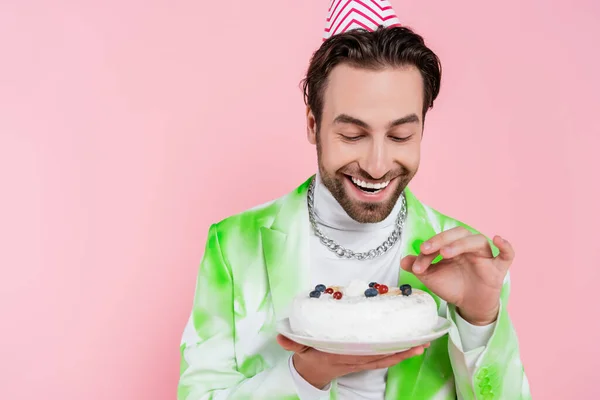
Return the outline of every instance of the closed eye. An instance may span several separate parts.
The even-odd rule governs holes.
[[[339,135],[346,141],[350,142],[354,142],[359,140],[364,137],[364,135],[350,136],[345,135],[341,134]]]
[[[405,142],[411,139],[412,137],[412,135],[405,137],[398,137],[392,136],[390,137],[393,141],[398,142]]]

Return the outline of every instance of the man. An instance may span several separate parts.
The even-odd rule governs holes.
[[[506,310],[509,291],[508,269],[515,255],[510,244],[499,236],[490,241],[473,229],[422,204],[407,187],[418,169],[425,116],[439,92],[441,74],[438,58],[413,31],[402,27],[387,1],[336,1],[331,4],[324,43],[312,58],[304,84],[307,107],[308,141],[316,146],[318,158],[317,174],[284,197],[211,225],[200,269],[192,312],[182,340],[181,374],[177,396],[181,400],[222,399],[530,399],[528,382],[521,363],[517,338]],[[449,334],[429,344],[388,356],[342,356],[323,353],[276,335],[275,321],[286,317],[293,296],[323,282],[346,286],[353,278],[396,286],[406,282],[433,295],[439,305],[439,313],[454,323]]]

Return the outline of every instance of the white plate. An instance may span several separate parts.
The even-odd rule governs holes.
[[[451,322],[444,318],[438,316],[438,320],[431,333],[407,339],[372,342],[343,341],[328,339],[322,339],[294,334],[291,329],[288,317],[278,322],[277,327],[277,331],[284,336],[298,343],[314,348],[323,352],[346,355],[373,355],[390,354],[407,350],[412,347],[418,346],[432,341],[439,338],[447,333],[451,326]]]

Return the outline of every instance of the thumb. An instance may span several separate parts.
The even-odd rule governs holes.
[[[309,348],[308,347],[293,341],[284,336],[280,334],[278,334],[276,339],[279,345],[284,349],[295,353],[299,353],[304,351]]]
[[[501,270],[506,271],[508,270],[515,256],[515,252],[511,244],[506,240],[499,236],[495,236],[493,239],[493,243],[498,247],[499,253],[495,260],[497,265]]]

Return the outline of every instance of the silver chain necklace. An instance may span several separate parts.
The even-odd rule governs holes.
[[[375,258],[384,254],[391,249],[401,236],[407,212],[404,191],[401,196],[401,208],[396,220],[394,230],[382,244],[376,248],[362,253],[356,253],[351,250],[345,248],[326,236],[317,226],[314,208],[314,195],[315,179],[313,179],[309,185],[307,198],[309,215],[309,219],[316,235],[325,246],[339,257],[344,258],[362,260],[366,260]]]

